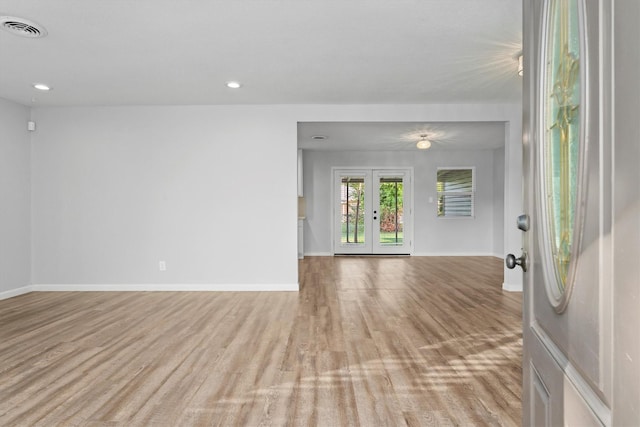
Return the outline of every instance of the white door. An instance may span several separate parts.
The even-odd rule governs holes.
[[[524,0],[524,48],[525,64],[523,109],[524,177],[524,215],[518,218],[518,226],[523,232],[523,254],[518,258],[509,254],[506,264],[511,268],[520,265],[524,271],[523,426],[541,426],[640,425],[638,362],[631,359],[638,356],[638,301],[633,309],[627,308],[626,318],[635,324],[614,326],[614,319],[624,314],[622,306],[614,309],[615,287],[613,225],[615,221],[612,113],[611,79],[612,15],[610,1],[584,0]],[[622,357],[616,351],[624,346],[630,352],[627,369],[634,379],[626,380],[616,370],[613,360]],[[619,327],[636,330],[636,344],[619,342]],[[634,245],[624,248],[627,261],[637,264],[640,260],[637,237]],[[622,402],[630,396],[627,412],[636,414],[629,418],[616,411],[616,400]],[[616,395],[619,381],[627,381],[627,389]]]
[[[411,200],[411,169],[335,169],[334,174],[334,254],[410,254],[412,241]]]

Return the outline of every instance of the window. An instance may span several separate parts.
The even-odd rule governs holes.
[[[437,192],[438,196],[437,205],[437,216],[447,218],[461,218],[474,216],[474,193],[475,189],[474,180],[474,168],[438,168],[437,173]]]

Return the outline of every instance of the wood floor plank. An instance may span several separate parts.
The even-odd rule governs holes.
[[[489,257],[310,257],[299,262],[300,292],[56,292],[32,293],[0,301],[0,425],[19,426],[331,426],[519,426],[521,413],[521,294],[502,292],[502,261]]]

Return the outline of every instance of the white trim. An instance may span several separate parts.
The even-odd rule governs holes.
[[[31,291],[42,292],[55,292],[60,291],[64,292],[75,291],[94,291],[98,292],[113,291],[132,291],[136,292],[145,291],[170,291],[175,292],[179,291],[192,292],[202,291],[215,292],[242,292],[249,291],[253,292],[272,291],[299,291],[299,283],[292,283],[290,284],[37,284],[31,286]]]
[[[497,258],[502,260],[505,256],[503,254],[485,253],[463,253],[455,252],[457,253],[428,252],[423,253],[413,253],[409,255],[416,257],[433,257],[456,256],[463,256],[486,257],[492,257]],[[313,252],[311,253],[304,253],[305,257],[322,256],[334,256],[334,254],[330,252]],[[522,289],[522,283],[514,286],[516,286]]]
[[[497,256],[492,253],[482,252],[421,252],[419,253],[413,253],[413,256],[421,256],[438,257],[442,256],[443,257],[467,256],[474,257],[493,257],[502,258],[502,256]]]
[[[0,300],[2,300],[29,293],[33,291],[33,286],[29,285],[28,286],[20,287],[21,288],[11,289],[6,291],[0,292]]]
[[[530,329],[541,345],[551,357],[558,367],[563,371],[565,378],[569,380],[580,396],[585,402],[586,406],[599,421],[605,426],[611,426],[612,415],[610,407],[608,408],[574,365],[539,325],[535,320],[530,326]]]
[[[521,283],[509,283],[503,282],[502,287],[503,290],[509,292],[523,292],[523,284]]]

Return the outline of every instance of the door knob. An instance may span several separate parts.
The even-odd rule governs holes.
[[[520,258],[516,258],[513,254],[508,254],[505,259],[506,266],[510,269],[514,269],[516,265],[519,265],[525,273],[528,269],[528,257],[526,252],[523,252]]]

